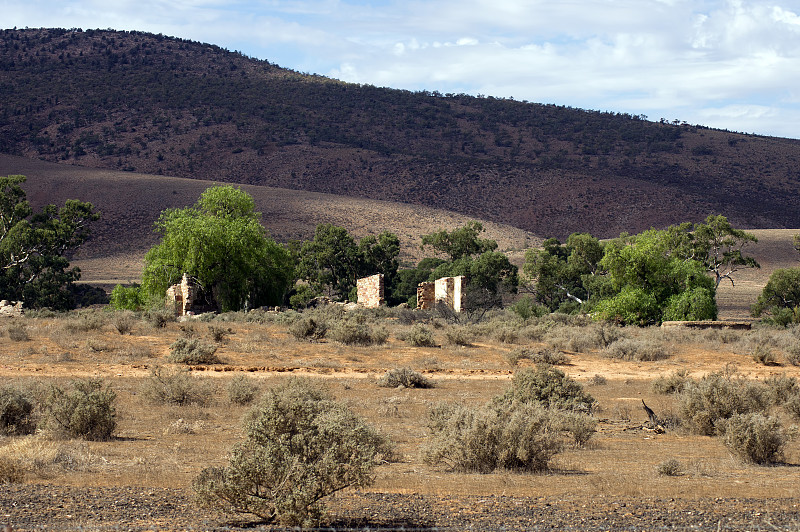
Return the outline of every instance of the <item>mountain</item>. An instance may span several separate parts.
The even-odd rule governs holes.
[[[740,134],[674,122],[651,122],[643,117],[500,99],[397,90],[352,84],[296,72],[211,45],[144,33],[103,30],[26,29],[0,31],[0,153],[77,166],[283,188],[429,206],[521,228],[541,236],[564,237],[575,231],[586,231],[603,238],[684,221],[698,221],[713,213],[723,214],[741,228],[783,228],[800,226],[800,141]]]

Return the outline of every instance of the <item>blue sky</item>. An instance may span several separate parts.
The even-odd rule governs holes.
[[[751,133],[800,138],[800,0],[353,0],[255,0],[226,2],[218,0],[30,0],[24,2],[0,0],[0,18],[3,27],[54,27],[107,28],[146,31],[211,43],[303,72],[317,73],[347,81],[406,89],[491,95],[589,109],[647,115],[652,120],[663,118]]]

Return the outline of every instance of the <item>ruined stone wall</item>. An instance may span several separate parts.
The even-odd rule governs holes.
[[[445,304],[455,312],[461,312],[464,307],[466,292],[466,281],[464,276],[458,276],[454,277],[446,277],[435,280],[435,300],[437,304]]]
[[[418,285],[417,292],[417,308],[421,310],[433,309],[435,305],[435,282],[423,282]]]
[[[3,299],[0,303],[0,317],[15,317],[23,315],[23,301],[11,302]]]
[[[197,288],[189,278],[188,274],[184,274],[180,283],[171,286],[167,289],[166,296],[166,300],[167,307],[174,309],[175,315],[182,316],[187,314],[192,311],[197,294]]]
[[[384,292],[384,274],[377,274],[372,276],[363,278],[357,280],[357,300],[358,304],[367,308],[377,308],[385,303]]]

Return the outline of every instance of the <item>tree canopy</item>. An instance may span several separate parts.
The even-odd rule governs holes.
[[[758,317],[768,313],[771,321],[784,325],[791,323],[800,323],[800,268],[791,268],[789,269],[778,269],[773,272],[757,301],[751,310],[753,316]]]
[[[255,212],[253,199],[245,191],[228,185],[212,187],[203,192],[195,206],[179,209],[169,209],[163,212],[155,224],[156,230],[163,239],[145,255],[142,289],[149,297],[162,298],[167,288],[179,281],[185,272],[199,284],[207,301],[223,311],[238,310],[246,306],[280,305],[293,278],[292,262],[288,251],[269,237],[260,222],[260,213]]]
[[[22,300],[28,308],[49,307],[55,309],[67,309],[75,306],[72,294],[73,283],[80,279],[80,269],[70,267],[66,255],[86,241],[90,234],[89,224],[100,218],[90,203],[69,199],[62,208],[47,204],[40,212],[34,213],[21,186],[27,178],[21,175],[12,175],[0,178],[0,299]]]

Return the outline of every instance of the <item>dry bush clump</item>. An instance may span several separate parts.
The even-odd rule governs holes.
[[[292,378],[281,386],[269,390],[245,420],[246,440],[232,448],[228,466],[205,468],[194,481],[192,486],[201,504],[229,513],[253,514],[267,522],[288,526],[312,527],[319,524],[323,515],[322,499],[347,487],[361,487],[370,484],[374,467],[393,453],[386,439],[352,413],[346,406],[333,400],[320,388],[306,381]]]
[[[5,464],[12,474],[16,474],[17,478],[16,482],[20,482],[29,474],[42,479],[48,479],[59,473],[78,471],[83,472],[91,470],[93,465],[97,462],[97,456],[91,453],[86,442],[68,441],[54,441],[43,436],[37,435],[18,438],[5,445],[0,447],[0,477]],[[0,478],[0,484],[4,481]]]
[[[24,325],[15,323],[10,325],[6,328],[6,332],[8,335],[10,340],[17,342],[24,342],[30,340],[30,336],[27,329]]]
[[[25,472],[20,460],[12,456],[8,456],[0,454],[0,485],[5,484],[11,484],[23,482],[25,476]]]
[[[288,330],[291,335],[298,340],[318,341],[324,338],[328,330],[327,322],[321,321],[311,316],[302,316],[289,325]]]
[[[246,405],[250,403],[256,398],[260,391],[260,387],[256,383],[254,379],[245,375],[239,375],[231,379],[227,387],[228,397],[231,403],[239,405]]]
[[[449,345],[456,345],[466,347],[472,346],[476,336],[475,332],[468,326],[460,325],[462,326],[450,326],[445,329],[445,337]]]
[[[778,419],[770,416],[766,416],[758,412],[735,414],[724,422],[724,442],[729,449],[746,461],[758,464],[779,463],[782,459],[783,448],[788,440]]]
[[[360,323],[355,320],[338,320],[331,328],[328,334],[328,338],[336,342],[346,345],[358,345],[362,346],[379,345],[386,343],[389,335],[387,329],[382,326],[371,326],[366,323]]]
[[[138,320],[134,312],[127,310],[121,311],[114,311],[111,317],[111,322],[120,335],[130,334]]]
[[[188,365],[211,364],[220,363],[220,359],[214,355],[218,347],[196,338],[179,338],[170,345],[170,353],[167,358],[170,362],[188,364]]]
[[[771,403],[770,393],[765,386],[727,375],[715,373],[704,377],[698,381],[690,380],[685,383],[683,391],[679,395],[679,414],[683,423],[695,433],[707,435],[719,435],[724,433],[726,420],[737,414],[764,412]]]
[[[666,359],[670,356],[662,344],[649,340],[624,338],[611,344],[602,351],[602,354],[607,357],[629,361],[656,361]]]
[[[106,383],[98,379],[90,379],[82,381],[78,380],[72,382],[69,390],[52,384],[47,397],[43,403],[43,424],[45,428],[58,436],[91,440],[109,440],[116,427],[117,417],[115,406],[116,394]]]
[[[153,367],[150,376],[142,385],[142,395],[153,403],[158,404],[171,404],[182,406],[193,404],[204,406],[211,402],[213,395],[213,390],[210,385],[197,378],[191,377],[189,371],[180,369],[166,370],[160,367]]]
[[[415,324],[400,338],[410,345],[416,347],[434,347],[436,344],[434,340],[433,331],[428,326],[420,324]]]
[[[424,376],[420,373],[409,368],[395,368],[386,372],[378,381],[378,387],[395,388],[401,387],[408,388],[432,388],[436,385],[432,381]]]
[[[584,391],[582,386],[559,369],[542,363],[535,368],[525,368],[514,373],[511,386],[503,395],[495,399],[495,401],[508,404],[523,403],[539,403],[546,407],[561,410],[590,413],[596,404],[595,399]]]
[[[9,385],[4,385],[0,390],[0,434],[7,435],[20,435],[29,434],[35,431],[36,427],[36,420],[34,416],[35,400],[30,393],[20,388]]]
[[[657,465],[657,470],[658,474],[664,476],[680,476],[684,474],[682,464],[676,459],[672,458],[664,461]]]
[[[652,382],[652,389],[657,393],[666,395],[680,393],[689,379],[689,375],[687,370],[676,370],[668,376],[660,376]]]
[[[545,347],[546,348],[535,349],[522,347],[513,350],[505,354],[506,361],[512,366],[517,366],[520,360],[529,360],[536,364],[543,364],[556,365],[567,364],[569,359],[565,354],[557,350]]]
[[[84,333],[101,329],[109,322],[109,316],[104,311],[91,309],[93,310],[82,310],[69,313],[62,326],[64,330],[69,333]]]

